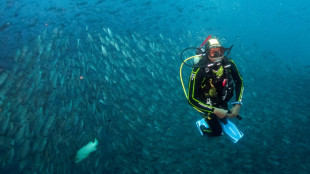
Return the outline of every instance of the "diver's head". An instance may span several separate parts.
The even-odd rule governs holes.
[[[208,41],[205,46],[205,50],[207,55],[209,59],[212,63],[217,62],[221,62],[223,60],[225,51],[225,48],[223,47],[222,46],[217,39],[212,39],[208,40]]]

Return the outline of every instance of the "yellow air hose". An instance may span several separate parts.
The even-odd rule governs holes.
[[[188,101],[188,96],[187,96],[183,81],[182,74],[182,69],[185,62],[189,60],[197,57],[201,57],[201,55],[194,55],[196,56],[189,57],[183,61],[180,67],[180,79],[183,89],[185,95]],[[194,109],[195,109],[199,112],[201,113],[202,111],[201,112],[198,108],[194,107]]]

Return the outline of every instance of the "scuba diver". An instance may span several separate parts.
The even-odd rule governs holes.
[[[224,128],[225,133],[233,138],[235,133],[227,133],[225,125],[229,122],[237,132],[239,132],[235,125],[226,118],[235,118],[242,119],[239,115],[240,108],[242,104],[243,88],[243,80],[238,70],[236,65],[232,60],[228,58],[224,55],[226,51],[231,49],[232,47],[228,48],[224,48],[217,39],[212,38],[207,40],[204,51],[202,46],[196,50],[195,62],[190,75],[187,98],[190,105],[200,112],[203,118],[203,120],[196,123],[199,130],[202,135],[215,136],[220,136]],[[235,90],[236,101],[232,103],[234,107],[230,110],[228,110],[228,102],[233,96],[234,88]],[[236,138],[235,142],[243,136],[243,134]],[[231,128],[227,128],[227,132],[231,130]]]

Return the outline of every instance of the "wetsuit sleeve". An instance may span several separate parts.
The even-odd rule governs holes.
[[[201,89],[201,83],[204,77],[204,70],[200,68],[193,68],[192,72],[191,73],[189,81],[188,94],[188,100],[189,104],[193,106],[196,109],[202,112],[209,113],[213,113],[214,111],[214,107],[213,107],[204,103],[206,102],[199,99],[203,95],[204,95]]]
[[[242,102],[243,92],[244,88],[243,84],[243,80],[240,73],[237,68],[236,64],[231,60],[229,60],[231,64],[231,74],[235,83],[235,87],[236,101],[241,102]]]

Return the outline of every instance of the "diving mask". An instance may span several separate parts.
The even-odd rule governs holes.
[[[215,58],[222,57],[223,56],[225,52],[225,48],[223,47],[214,47],[216,48],[211,48],[209,51],[208,56],[211,58]]]

